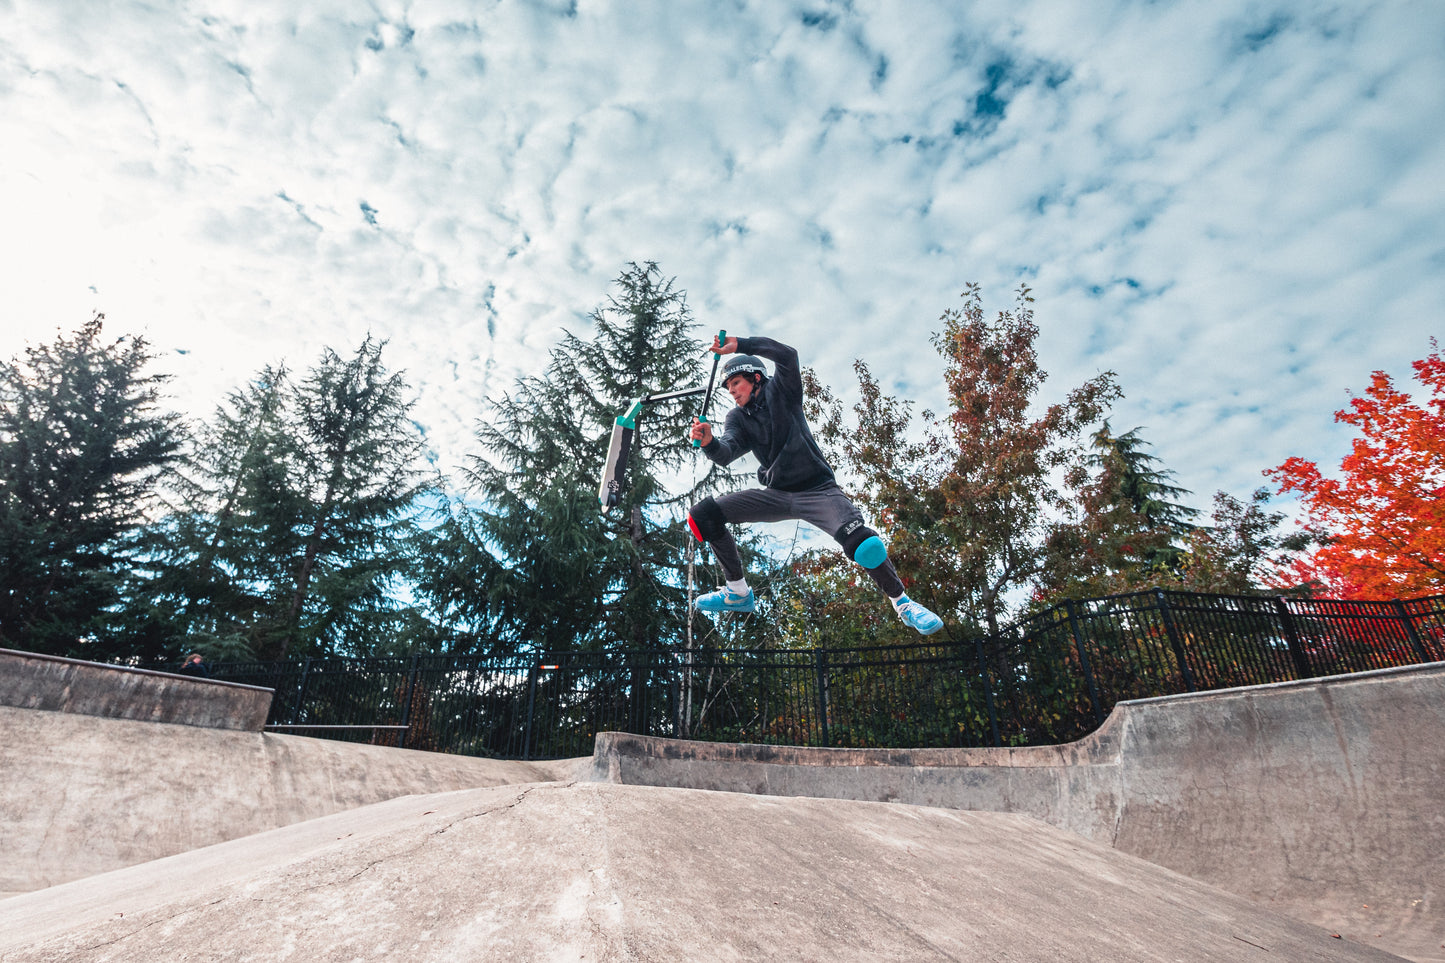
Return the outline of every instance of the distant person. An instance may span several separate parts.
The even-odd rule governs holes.
[[[696,599],[696,609],[706,612],[753,612],[754,595],[746,581],[739,550],[727,524],[805,520],[834,538],[849,557],[874,580],[905,624],[926,636],[942,630],[943,620],[918,602],[910,600],[877,532],[866,526],[861,512],[839,487],[810,430],[803,413],[803,390],[797,350],[766,337],[727,338],[725,342],[714,340],[710,350],[719,355],[735,355],[722,366],[722,382],[738,406],[726,415],[722,435],[715,435],[710,424],[694,419],[689,437],[701,443],[701,450],[714,463],[725,466],[748,452],[756,456],[761,466],[756,475],[765,487],[706,497],[688,511],[688,524],[694,536],[710,545],[728,584]],[[776,370],[771,379],[758,356],[773,361]]]
[[[210,673],[201,653],[191,653],[180,668],[178,673],[187,675],[205,678],[209,678]]]

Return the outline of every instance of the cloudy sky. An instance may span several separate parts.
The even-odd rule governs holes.
[[[564,327],[580,333],[626,262],[653,260],[684,289],[703,328],[767,334],[796,345],[825,380],[847,395],[853,358],[864,357],[891,391],[939,407],[942,367],[927,338],[968,281],[981,282],[990,313],[1009,306],[1020,282],[1034,288],[1048,401],[1101,370],[1116,370],[1126,395],[1112,419],[1117,430],[1137,427],[1202,508],[1216,488],[1247,495],[1267,468],[1296,453],[1337,465],[1350,437],[1331,417],[1378,367],[1404,380],[1440,329],[1445,271],[1445,2],[1210,0],[1203,2],[830,0],[372,0],[0,0],[0,355],[106,312],[111,333],[143,332],[172,374],[175,405],[198,416],[267,361],[305,367],[326,344],[345,351],[370,331],[391,340],[386,357],[418,390],[417,416],[447,470],[473,451],[472,424],[518,375],[537,372]]]

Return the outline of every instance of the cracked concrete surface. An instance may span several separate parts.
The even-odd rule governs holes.
[[[1445,870],[1445,666],[1428,667],[1125,704],[1096,735],[1068,746],[969,750],[837,750],[685,743],[604,733],[593,758],[546,764],[509,763],[282,737],[0,709],[0,819],[0,875],[23,871],[26,857],[135,855],[188,840],[203,848],[0,901],[0,963],[46,960],[690,959],[1251,960],[1254,956],[1306,960],[1382,959],[1381,946],[1418,960],[1445,963],[1439,884]],[[232,837],[284,821],[294,824],[212,846],[198,835],[220,821]],[[317,819],[317,804],[339,807],[421,791]]]
[[[0,958],[3,962],[192,960],[427,961],[572,959],[628,961],[721,960],[1234,961],[1258,958],[1340,961],[1395,959],[1028,817],[875,803],[581,783],[556,783],[405,797],[0,902]]]

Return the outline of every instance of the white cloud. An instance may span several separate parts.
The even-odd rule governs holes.
[[[855,356],[925,408],[941,405],[940,364],[926,337],[967,280],[983,281],[991,310],[1008,307],[1018,282],[1035,287],[1048,391],[1059,392],[1110,366],[1127,390],[1114,425],[1137,425],[1202,506],[1217,486],[1242,495],[1289,454],[1337,460],[1346,438],[1330,416],[1377,366],[1403,377],[1426,348],[1445,289],[1442,207],[1445,7],[1402,0],[1329,9],[1306,3],[1062,4],[593,2],[291,3],[226,0],[179,6],[20,0],[0,6],[0,261],[7,294],[0,348],[6,354],[103,309],[118,328],[145,331],[175,374],[178,403],[202,416],[221,393],[272,359],[307,365],[325,344],[345,349],[369,331],[390,339],[389,359],[420,391],[419,414],[448,469],[471,451],[470,425],[517,375],[538,371],[563,326],[578,330],[627,260],[654,259],[687,290],[702,328],[775,334],[846,394]]]

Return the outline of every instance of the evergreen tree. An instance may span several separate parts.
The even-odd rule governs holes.
[[[300,380],[293,380],[282,367],[268,367],[225,401],[202,431],[182,493],[184,508],[153,530],[155,570],[145,593],[173,631],[172,647],[196,648],[218,657],[288,658],[301,655],[378,654],[407,649],[420,626],[408,597],[417,517],[437,484],[419,465],[425,442],[409,415],[413,404],[403,374],[389,371],[381,358],[385,343],[369,337],[347,358],[328,348]]]
[[[1140,437],[1138,427],[1122,435],[1113,436],[1107,419],[1091,438],[1093,450],[1087,458],[1088,464],[1098,471],[1103,484],[1098,486],[1103,505],[1125,505],[1151,528],[1162,528],[1181,533],[1193,530],[1192,520],[1199,512],[1172,500],[1191,493],[1171,483],[1173,473],[1155,468],[1158,458],[1142,450],[1149,444]]]
[[[328,348],[296,388],[294,417],[301,443],[297,476],[291,480],[303,511],[291,531],[299,541],[289,569],[280,631],[271,647],[278,657],[317,650],[371,653],[387,648],[399,625],[410,619],[392,592],[407,575],[407,543],[414,535],[414,517],[422,497],[435,490],[436,482],[419,468],[426,443],[409,414],[414,404],[402,372],[388,372],[381,357],[385,343],[368,336],[349,359]]]
[[[627,472],[628,489],[620,505],[601,516],[596,489],[615,420],[635,398],[702,385],[703,349],[685,295],[650,262],[630,265],[615,281],[615,290],[593,314],[590,339],[566,332],[542,375],[521,378],[512,392],[495,402],[495,418],[478,426],[477,438],[486,454],[474,457],[468,476],[480,507],[452,516],[432,557],[466,559],[466,567],[435,563],[424,583],[433,604],[449,613],[459,628],[494,631],[491,646],[508,650],[529,647],[550,650],[651,646],[676,641],[685,626],[684,553],[688,537],[682,520],[687,504],[722,476],[711,467],[695,485],[684,478],[700,457],[683,440],[699,399],[674,400],[647,407],[639,421]]]
[[[1065,597],[1088,598],[1178,583],[1185,551],[1179,540],[1195,529],[1192,520],[1199,512],[1174,500],[1189,493],[1171,482],[1172,473],[1157,468],[1158,458],[1146,452],[1138,428],[1117,436],[1112,433],[1107,419],[1093,435],[1085,464],[1091,475],[1079,490],[1076,521],[1056,527],[1050,537],[1048,557],[1036,600],[1045,605]]]
[[[305,501],[293,480],[298,477],[301,458],[300,440],[289,415],[294,389],[285,366],[267,366],[244,386],[231,392],[199,430],[184,470],[175,477],[179,508],[152,528],[149,545],[153,562],[148,580],[131,591],[131,618],[146,621],[171,637],[168,646],[176,656],[181,648],[202,651],[213,660],[254,658],[281,629],[278,576],[301,551],[296,521],[304,514]]]
[[[133,653],[119,651],[111,629],[122,600],[121,587],[136,559],[135,533],[155,503],[155,482],[173,461],[184,437],[180,420],[158,408],[166,376],[143,371],[154,358],[144,339],[123,337],[107,344],[103,335],[103,315],[98,314],[71,337],[59,336],[54,343],[27,348],[23,355],[0,364],[0,644],[38,652],[101,659]]]
[[[1257,489],[1246,502],[1218,491],[1208,523],[1197,523],[1199,512],[1174,500],[1188,492],[1170,483],[1171,473],[1155,468],[1156,459],[1142,450],[1139,428],[1120,436],[1111,435],[1107,422],[1094,436],[1088,463],[1096,472],[1079,493],[1080,519],[1055,528],[1050,540],[1050,562],[1034,601],[1040,607],[1068,598],[1089,598],[1155,588],[1226,594],[1278,593],[1281,589],[1298,590],[1282,569],[1319,536],[1310,530],[1282,536],[1278,530],[1285,515],[1267,510],[1268,491]]]

